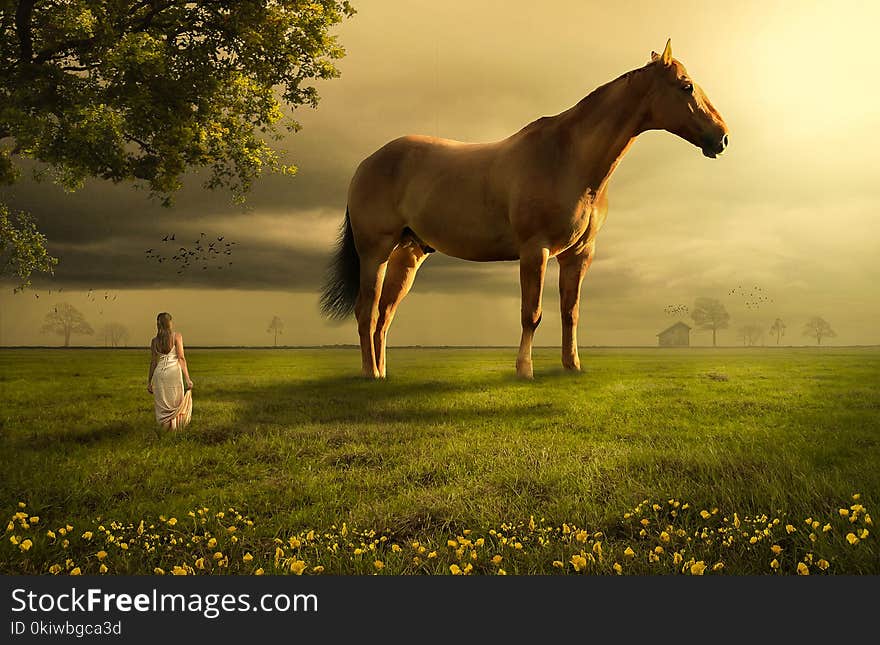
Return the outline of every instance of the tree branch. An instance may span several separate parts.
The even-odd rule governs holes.
[[[20,0],[16,12],[15,21],[16,31],[19,41],[19,56],[21,64],[28,64],[32,62],[33,56],[32,28],[31,21],[34,5],[37,0]]]

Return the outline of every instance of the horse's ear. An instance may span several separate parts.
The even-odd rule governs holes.
[[[668,39],[665,48],[661,57],[663,65],[668,66],[672,64],[672,58],[671,39]]]
[[[660,56],[657,52],[653,51],[651,53],[651,61],[653,62],[659,59],[661,57]]]

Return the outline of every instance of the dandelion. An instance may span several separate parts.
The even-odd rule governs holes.
[[[579,542],[584,542],[588,539],[589,535],[586,530],[580,530],[582,531],[578,531],[575,535],[575,539]]]
[[[460,567],[456,564],[452,564],[449,568],[452,575],[461,575],[462,571]]]
[[[587,562],[586,557],[579,555],[573,555],[570,561],[573,566],[577,572],[579,572],[586,568]]]
[[[816,564],[816,565],[820,570],[825,571],[830,567],[828,566],[830,566],[828,561],[824,559],[820,559]]]
[[[300,560],[293,559],[290,564],[290,571],[296,575],[302,575],[305,570],[307,565],[304,561]]]
[[[629,558],[634,558],[635,554],[634,550],[630,547],[629,546],[624,550],[624,555]]]
[[[21,502],[18,502],[18,507],[21,508],[26,508],[26,504],[27,503],[19,501]]]
[[[427,555],[428,559],[433,559],[437,557],[437,553],[436,551],[432,551]]]
[[[702,560],[694,563],[690,568],[690,573],[693,575],[699,575],[699,576],[703,575],[707,567],[707,565]]]
[[[840,516],[845,517],[847,517],[849,514],[849,509],[844,508],[840,508],[839,511]]]
[[[858,537],[853,533],[851,532],[846,535],[846,537],[847,541],[852,545],[856,545],[859,541]]]
[[[19,546],[19,547],[22,552],[26,552],[27,551],[33,546],[33,542],[29,539],[24,539]]]
[[[722,562],[718,562],[712,567],[712,571],[719,571],[723,569],[724,567],[724,563]]]
[[[247,563],[252,561],[253,557],[251,553],[247,551],[242,557],[243,562]]]
[[[103,561],[107,556],[108,555],[106,551],[102,550],[101,550],[97,552],[96,557],[97,557],[99,561]]]
[[[809,567],[803,562],[799,562],[797,566],[797,571],[798,575],[809,575]]]
[[[650,520],[646,518],[644,518],[640,520],[640,524],[643,526],[647,527],[650,523]]]
[[[263,568],[258,568],[258,569],[254,571],[254,575],[259,576],[260,576],[264,575],[264,571]]]
[[[9,541],[14,545],[19,545],[20,541],[20,540],[19,536],[13,535],[9,537]]]
[[[169,526],[175,526],[177,522],[177,519],[173,517],[172,517],[166,521]]]
[[[81,575],[81,571],[80,567],[75,567],[70,571],[70,575],[73,576],[77,576]]]
[[[710,514],[706,509],[700,511],[700,515],[705,521],[705,519],[709,519],[711,516],[711,512]]]
[[[780,566],[779,562],[775,557],[770,563],[770,565],[771,569],[778,570]]]
[[[830,523],[829,523],[827,524],[826,524],[822,527],[822,531],[825,533],[830,532],[832,529],[832,527]]]
[[[215,548],[217,544],[217,540],[213,537],[208,540],[207,544],[208,548]]]
[[[776,555],[779,555],[782,551],[783,550],[781,546],[777,544],[773,544],[770,548],[772,552]]]
[[[869,533],[868,529],[863,529],[859,532],[858,536],[860,539],[864,539],[868,537]]]
[[[90,541],[93,537],[93,532],[91,531],[87,531],[82,534],[82,538]]]
[[[560,569],[564,568],[564,564],[563,562],[558,560],[554,560],[551,565],[556,568],[560,568]]]
[[[213,554],[213,559],[216,560],[221,560],[224,556],[222,552],[218,551]]]
[[[380,560],[377,560],[373,562],[374,566],[377,570],[381,570],[385,567],[384,563]]]
[[[601,542],[596,541],[593,547],[593,551],[597,556],[601,558],[602,556],[602,551]]]
[[[617,561],[613,565],[613,569],[617,575],[622,575],[623,568],[622,567]]]
[[[195,562],[195,567],[201,570],[205,570],[205,561],[203,557],[199,557]]]
[[[506,576],[507,574],[505,570],[503,569],[498,569],[497,574],[498,575],[502,576]]]
[[[392,552],[396,552],[394,553],[401,551],[401,547],[399,545],[395,544],[393,544],[391,548]]]
[[[108,571],[108,567],[104,564],[102,563],[99,568],[99,573],[104,574],[106,574]]]
[[[786,524],[785,528],[788,534],[790,534],[797,531],[796,527],[790,524]]]
[[[496,565],[498,565],[502,562],[503,558],[501,555],[497,554],[496,555],[492,557],[491,562]]]
[[[28,520],[32,525],[38,523],[40,519],[38,516],[30,516]]]
[[[659,537],[662,542],[667,543],[670,541],[670,536],[666,531],[662,531],[659,536]]]
[[[154,574],[159,575],[165,575],[165,571],[161,568],[160,567],[156,567],[155,569],[154,567]]]
[[[673,555],[673,561],[675,565],[678,565],[682,563],[683,559],[683,557],[680,552],[675,552]]]
[[[179,576],[184,575],[188,575],[188,573],[187,569],[181,566],[177,565],[175,565],[172,570],[172,575]]]
[[[54,575],[57,575],[61,570],[62,569],[60,565],[56,563],[49,567],[49,572]]]

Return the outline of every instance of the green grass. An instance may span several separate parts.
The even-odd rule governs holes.
[[[689,560],[724,563],[723,573],[770,573],[771,543],[781,545],[780,572],[793,573],[804,558],[829,560],[828,573],[880,573],[880,548],[863,509],[852,523],[837,510],[863,504],[869,514],[880,494],[880,350],[874,348],[667,350],[585,349],[582,374],[563,374],[556,350],[536,349],[534,382],[513,378],[514,349],[391,349],[387,382],[360,380],[357,350],[189,350],[188,356],[195,385],[193,423],[182,433],[157,432],[146,384],[148,353],[134,350],[3,350],[0,354],[0,459],[0,512],[39,515],[39,522],[24,530],[17,519],[0,546],[0,573],[45,573],[51,564],[97,573],[96,550],[106,548],[111,572],[151,573],[156,566],[191,565],[200,554],[217,563],[204,541],[216,535],[229,565],[206,567],[217,572],[275,571],[277,541],[283,541],[279,569],[301,560],[331,573],[368,573],[382,559],[385,573],[449,572],[449,564],[473,562],[475,574],[498,570],[487,558],[501,553],[506,573],[575,573],[571,555],[594,554],[586,570],[607,574],[618,561],[626,573],[690,571]],[[253,527],[239,524],[241,541],[232,543],[225,529],[239,512],[253,519]],[[67,549],[44,531],[74,525]],[[449,539],[475,540],[479,535],[487,541],[480,549],[446,546]],[[807,517],[834,526],[810,540]],[[307,547],[291,547],[288,538],[318,531]],[[668,526],[685,534],[658,543],[658,533]],[[26,552],[8,538],[30,536],[35,546]],[[844,536],[867,529],[868,536],[852,546]],[[647,552],[664,545],[659,562],[649,562]],[[579,537],[564,531],[563,523],[588,530]],[[127,553],[115,549],[119,539],[132,541]],[[87,529],[100,534],[89,541],[79,536]],[[173,528],[157,518],[182,518]],[[144,536],[134,530],[142,518],[147,524]],[[690,503],[687,510],[668,502]]]

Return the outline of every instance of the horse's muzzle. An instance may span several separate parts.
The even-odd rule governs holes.
[[[724,133],[720,139],[710,135],[705,136],[703,139],[702,151],[705,157],[715,158],[724,152],[727,146],[729,141],[727,133]]]

